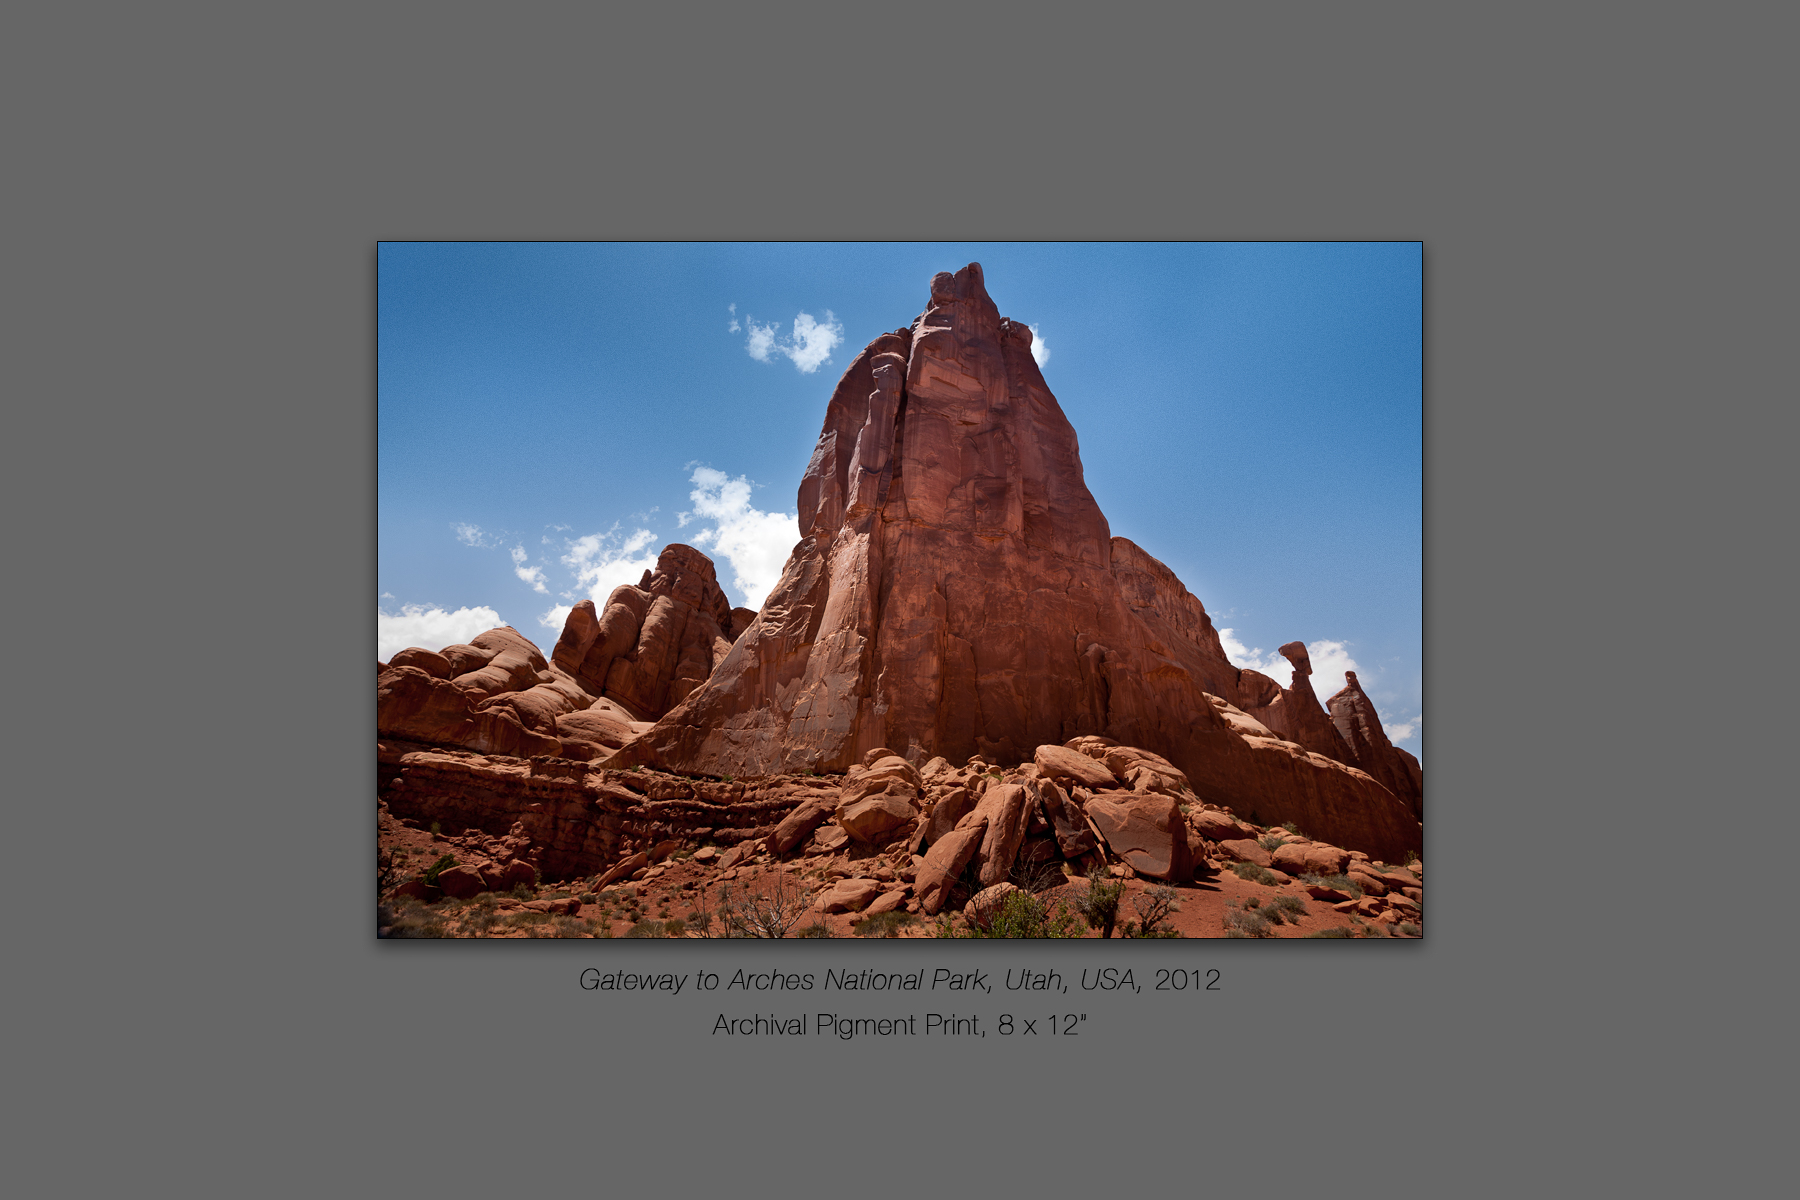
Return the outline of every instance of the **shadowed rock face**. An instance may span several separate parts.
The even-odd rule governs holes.
[[[655,571],[647,571],[639,585],[616,588],[599,614],[592,600],[583,600],[572,609],[551,658],[554,665],[573,677],[590,696],[610,699],[641,719],[654,720],[686,698],[708,676],[752,618],[747,610],[733,610],[716,580],[714,563],[700,551],[682,544],[670,544],[660,553]]]
[[[1038,747],[1093,733],[1159,753],[1188,775],[1198,796],[1271,821],[1294,820],[1316,836],[1394,858],[1420,843],[1416,818],[1369,775],[1287,740],[1244,736],[1216,711],[1206,693],[1238,701],[1241,673],[1226,658],[1204,609],[1164,565],[1111,530],[1084,482],[1076,436],[1030,355],[1030,329],[999,316],[977,264],[932,278],[929,306],[911,327],[875,338],[849,367],[835,389],[797,500],[802,538],[760,614],[703,683],[607,765],[646,765],[712,775],[844,770],[875,747],[892,747],[915,765],[936,754],[958,763],[976,754],[996,763],[1029,761]]]
[[[1346,686],[1330,698],[1329,705],[1332,723],[1352,756],[1349,760],[1372,776],[1405,802],[1416,818],[1422,819],[1422,773],[1417,759],[1409,753],[1392,745],[1385,732],[1374,704],[1361,689],[1355,672],[1346,672]]]

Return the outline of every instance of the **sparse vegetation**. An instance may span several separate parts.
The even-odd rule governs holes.
[[[1296,823],[1292,821],[1281,823],[1281,828],[1298,837],[1303,837]]]
[[[441,871],[455,865],[456,861],[453,855],[445,854],[424,872],[423,880],[429,886],[437,886],[438,877]]]
[[[828,938],[832,936],[828,927],[823,921],[815,920],[814,922],[801,928],[794,936],[798,938],[816,939],[821,938]]]
[[[1265,938],[1274,936],[1267,918],[1253,908],[1240,908],[1233,905],[1228,905],[1224,918],[1226,938]]]
[[[1419,936],[1421,932],[1420,927],[1412,922],[1408,921],[1400,921],[1396,927],[1396,932],[1412,936]]]
[[[1269,899],[1262,905],[1261,910],[1272,923],[1279,924],[1284,921],[1290,924],[1298,924],[1299,920],[1307,911],[1305,903],[1297,897],[1290,895],[1279,895]]]
[[[940,919],[936,932],[939,938],[1056,939],[1078,937],[1081,917],[1059,901],[1053,913],[1043,901],[1028,891],[1018,890],[1007,894],[998,911],[989,916],[985,929],[980,923],[958,923],[948,917]],[[1117,898],[1113,902],[1113,911],[1116,918]]]
[[[1179,895],[1173,887],[1161,885],[1151,887],[1144,892],[1132,897],[1132,906],[1138,914],[1138,920],[1127,924],[1123,932],[1125,938],[1177,938],[1180,934],[1165,923],[1167,917],[1179,909]]]
[[[1276,887],[1279,882],[1270,870],[1254,863],[1232,863],[1230,869],[1241,878],[1249,881]]]
[[[1348,926],[1333,926],[1328,928],[1315,931],[1303,936],[1309,939],[1340,939],[1353,938],[1357,935]]]
[[[857,937],[872,938],[897,938],[900,929],[919,923],[917,915],[897,909],[867,917],[856,926],[855,932]]]
[[[1286,840],[1281,834],[1269,833],[1261,836],[1257,839],[1257,844],[1267,851],[1272,852],[1281,846],[1285,844]]]
[[[1075,910],[1086,922],[1089,928],[1100,930],[1102,938],[1110,938],[1116,923],[1125,881],[1110,878],[1103,867],[1096,866],[1088,875],[1086,892],[1075,899]]]
[[[665,936],[665,928],[662,922],[651,920],[641,920],[636,923],[625,933],[624,938],[661,938]]]

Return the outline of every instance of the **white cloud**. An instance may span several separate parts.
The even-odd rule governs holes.
[[[1422,716],[1415,716],[1405,721],[1395,724],[1384,724],[1383,728],[1392,743],[1398,743],[1411,740],[1422,727]]]
[[[732,303],[727,306],[731,317],[727,332],[734,333],[739,332],[741,328],[735,314],[736,310],[736,303]]]
[[[1361,670],[1347,650],[1347,643],[1328,639],[1307,642],[1308,653],[1313,669],[1312,688],[1322,702],[1345,686],[1344,672]],[[1277,652],[1265,652],[1260,648],[1246,648],[1229,627],[1219,631],[1222,647],[1232,664],[1241,668],[1253,669],[1271,677],[1284,687],[1292,687],[1292,666]]]
[[[528,556],[522,545],[517,545],[511,552],[515,575],[522,581],[532,586],[534,591],[543,594],[548,594],[543,569],[539,567],[529,567],[525,566]]]
[[[463,608],[450,612],[434,605],[411,604],[403,606],[397,613],[390,613],[378,607],[378,658],[385,662],[395,653],[408,647],[417,646],[435,651],[449,645],[467,642],[471,638],[505,623],[494,609],[487,607]]]
[[[502,544],[498,538],[483,531],[479,526],[466,523],[453,523],[451,527],[455,533],[458,541],[473,547],[488,549],[494,548]]]
[[[778,336],[779,323],[760,324],[747,314],[745,320],[748,331],[746,350],[752,358],[760,362],[768,362],[776,354],[785,356],[803,373],[812,373],[830,359],[831,352],[844,341],[844,328],[827,309],[822,323],[803,311],[796,315],[792,338],[783,339]]]
[[[540,615],[539,622],[543,627],[554,630],[560,634],[572,609],[572,605],[553,605],[551,609]]]
[[[644,553],[656,538],[649,529],[639,528],[627,536],[621,536],[617,522],[604,532],[587,535],[568,543],[569,551],[560,561],[576,573],[579,589],[602,605],[616,587],[627,584],[636,585],[645,571],[654,569],[657,559],[656,552]]]
[[[1308,651],[1314,672],[1312,680],[1314,690],[1322,702],[1346,686],[1345,671],[1358,671],[1360,679],[1361,668],[1347,651],[1347,643],[1323,639],[1308,643]]]
[[[696,467],[689,480],[696,486],[689,496],[695,508],[679,515],[681,527],[698,518],[715,523],[692,538],[691,543],[728,560],[736,575],[734,584],[747,608],[759,609],[781,574],[794,544],[800,540],[797,514],[761,512],[750,504],[752,485],[745,475],[733,480],[723,472],[707,467]]]
[[[1284,687],[1291,686],[1291,665],[1277,653],[1271,652],[1265,655],[1261,648],[1248,648],[1237,638],[1232,628],[1222,628],[1218,630],[1222,647],[1229,661],[1239,668],[1256,670],[1274,679]]]
[[[1043,337],[1037,324],[1033,324],[1028,327],[1033,334],[1033,338],[1030,350],[1036,364],[1041,368],[1047,364],[1051,356],[1051,351]]]

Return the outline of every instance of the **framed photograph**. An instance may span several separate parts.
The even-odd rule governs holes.
[[[383,937],[786,938],[1381,938],[1422,936],[1422,246],[1418,243],[393,243],[378,247],[378,928]]]

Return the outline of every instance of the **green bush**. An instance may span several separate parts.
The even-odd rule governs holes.
[[[1241,878],[1248,881],[1272,886],[1276,886],[1279,882],[1270,870],[1254,863],[1239,862],[1232,864],[1230,869]]]
[[[455,865],[456,861],[453,855],[445,854],[426,870],[423,877],[425,883],[429,886],[436,886],[439,874],[442,870]]]
[[[1053,938],[1058,939],[1078,937],[1081,918],[1060,901],[1053,914],[1034,894],[1021,890],[1008,893],[997,912],[989,918],[986,929],[974,923],[960,928],[947,919],[939,922],[937,937],[959,938],[1034,939]],[[1117,896],[1111,902],[1116,919]]]
[[[1096,866],[1087,877],[1087,891],[1075,898],[1075,911],[1091,929],[1100,930],[1102,938],[1110,938],[1116,923],[1125,881],[1109,878],[1104,867]]]
[[[1307,912],[1305,903],[1297,897],[1285,894],[1270,898],[1263,904],[1261,911],[1271,922],[1279,924],[1285,921],[1291,924],[1299,924],[1299,918]]]

